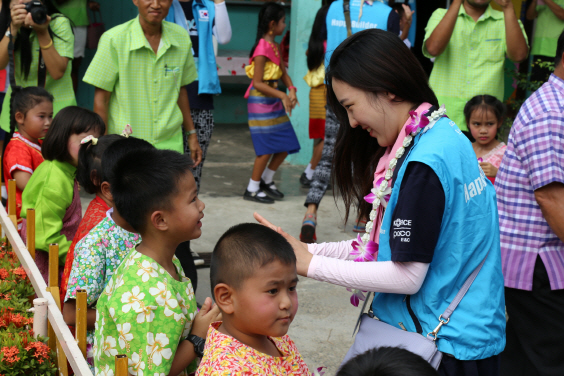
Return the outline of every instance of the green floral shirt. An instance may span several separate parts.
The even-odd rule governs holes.
[[[69,279],[65,301],[76,298],[76,293],[79,288],[87,291],[87,303],[90,308],[94,308],[106,285],[122,261],[141,240],[140,235],[129,232],[116,225],[110,215],[111,208],[106,217],[87,234],[77,245],[75,249],[75,257]],[[94,330],[87,330],[87,359],[93,370],[93,361],[92,346],[94,342]]]
[[[173,260],[181,280],[176,280],[163,268],[151,258],[132,250],[115,272],[98,301],[95,331],[94,351],[95,375],[113,375],[115,367],[115,355],[124,354],[129,358],[128,372],[133,375],[165,375],[169,373],[179,341],[189,334],[197,310],[194,292],[191,282],[185,275],[176,256]]]

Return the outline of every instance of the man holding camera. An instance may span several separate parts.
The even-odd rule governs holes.
[[[84,77],[84,82],[95,86],[94,111],[100,115],[106,123],[109,134],[120,134],[126,124],[131,124],[135,136],[146,140],[158,148],[183,152],[182,126],[190,135],[189,142],[193,160],[196,165],[200,163],[202,154],[191,117],[187,92],[180,89],[198,78],[191,50],[191,42],[187,31],[178,25],[164,21],[172,4],[172,0],[133,0],[139,11],[139,16],[104,33],[100,40],[97,52]]]
[[[435,64],[430,77],[430,84],[439,99],[439,103],[445,105],[449,116],[463,131],[467,131],[463,110],[467,101],[476,95],[487,94],[494,96],[501,100],[504,100],[504,67],[506,54],[512,61],[518,62],[526,59],[528,52],[527,40],[521,22],[517,19],[512,0],[494,0],[504,11],[495,11],[490,4],[492,0],[453,0],[449,9],[437,9],[428,21],[422,53],[429,58],[435,58]]]
[[[8,46],[11,37],[13,41],[20,40],[19,46],[14,52],[15,65],[13,74],[17,85],[22,87],[39,86],[43,87],[54,96],[53,108],[55,114],[62,108],[76,104],[69,65],[69,61],[73,59],[74,39],[69,19],[57,13],[50,0],[36,1],[16,0],[11,3],[11,9],[3,9],[0,13],[0,26],[4,26],[0,32],[5,33],[0,42],[0,70],[8,67],[9,57]],[[12,88],[8,88],[0,117],[0,127],[6,131],[10,131],[10,101]]]

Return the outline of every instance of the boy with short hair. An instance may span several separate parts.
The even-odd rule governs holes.
[[[271,229],[258,224],[246,223],[231,227],[219,240],[213,252],[210,271],[211,284],[216,303],[223,315],[223,322],[213,323],[209,329],[203,358],[197,373],[198,376],[223,375],[311,375],[310,371],[298,351],[293,341],[286,334],[298,308],[296,259],[292,247],[282,236]]]
[[[201,234],[201,221],[205,205],[197,197],[196,184],[191,172],[192,162],[189,156],[166,150],[149,149],[130,152],[118,161],[110,178],[111,191],[116,208],[125,221],[142,237],[141,243],[127,255],[112,277],[98,300],[95,332],[94,357],[96,375],[111,375],[115,367],[115,355],[124,354],[128,356],[129,374],[184,375],[184,369],[197,357],[196,352],[203,342],[210,323],[217,319],[218,310],[208,297],[198,315],[191,281],[185,277],[179,262],[174,255],[177,246],[182,242],[198,238]]]

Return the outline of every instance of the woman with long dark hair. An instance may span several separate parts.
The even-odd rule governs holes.
[[[369,218],[365,234],[354,240],[335,243],[307,244],[298,241],[256,214],[257,220],[278,230],[292,243],[296,254],[298,274],[353,289],[351,302],[357,305],[367,291],[376,295],[370,305],[374,315],[383,322],[405,331],[434,335],[438,349],[444,354],[438,370],[441,375],[474,376],[497,375],[499,371],[499,354],[505,346],[505,325],[503,279],[501,268],[498,218],[494,188],[480,169],[469,141],[438,105],[437,98],[429,86],[426,74],[414,56],[394,33],[371,29],[357,33],[344,41],[332,54],[327,74],[328,106],[333,110],[341,124],[335,149],[333,164],[334,180],[344,199],[347,218],[352,209],[358,208],[361,216]],[[442,314],[455,298],[468,278],[477,271],[477,275],[449,320],[439,326]]]
[[[69,106],[76,105],[76,101],[73,88],[69,61],[73,59],[74,45],[74,37],[69,19],[58,13],[51,0],[40,0],[46,11],[45,21],[39,24],[33,21],[32,13],[26,10],[27,0],[2,0],[2,9],[0,13],[0,30],[2,37],[0,41],[0,69],[6,68],[9,62],[8,46],[11,37],[14,44],[14,74],[17,87],[41,86],[54,96],[53,108],[55,116],[60,109]],[[0,127],[8,132],[13,132],[10,126],[10,102],[12,91],[18,89],[12,87],[7,91],[0,118]]]

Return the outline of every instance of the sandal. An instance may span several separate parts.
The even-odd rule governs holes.
[[[316,243],[317,238],[315,233],[316,225],[316,216],[312,214],[306,214],[303,221],[301,230],[300,235],[300,241],[311,244],[312,243]]]
[[[359,219],[357,222],[357,224],[353,226],[353,232],[358,233],[364,233],[366,230],[366,225],[367,221],[364,219]]]

